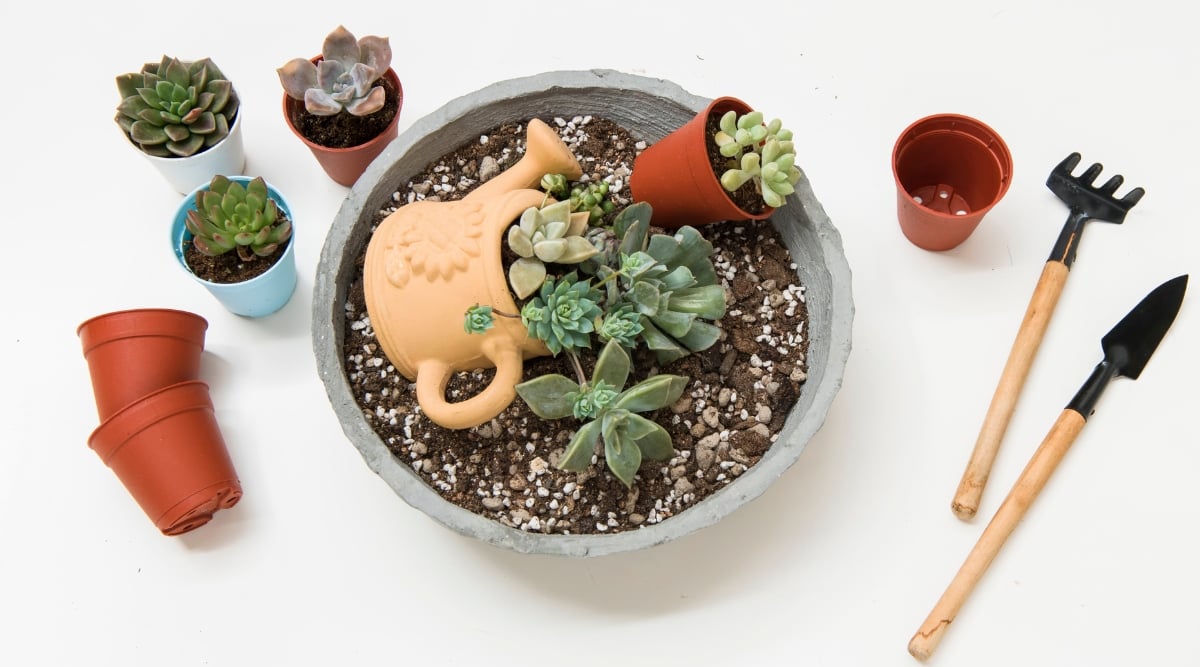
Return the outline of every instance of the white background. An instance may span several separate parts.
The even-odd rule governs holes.
[[[1100,359],[1099,338],[1155,285],[1197,268],[1197,67],[1200,63],[1190,10],[1166,1],[1063,3],[876,2],[779,3],[774,13],[747,3],[338,3],[189,5],[130,3],[5,3],[4,202],[3,442],[0,451],[0,661],[8,665],[241,665],[296,664],[517,665],[910,665],[906,645],[1059,412]],[[795,129],[800,164],[845,242],[857,311],[846,379],[824,426],[795,465],[761,497],[710,528],[652,550],[583,560],[519,555],[458,536],[405,504],[366,465],[341,431],[316,372],[309,332],[312,286],[323,239],[348,189],[330,181],[284,123],[276,68],[292,57],[311,57],[338,22],[356,34],[389,36],[405,93],[400,130],[450,100],[499,80],[554,70],[606,68],[672,80],[698,96],[737,95]],[[1200,438],[1195,424],[1198,304],[1194,284],[1179,318],[1139,381],[1114,381],[1061,467],[976,589],[930,662],[941,665],[1197,665]],[[126,141],[112,119],[118,99],[113,77],[164,55],[214,58],[242,95],[248,174],[264,176],[287,196],[296,215],[299,288],[283,311],[258,321],[232,316],[173,263],[166,232],[180,197]],[[75,327],[93,314],[148,305],[188,309],[210,320],[203,370],[246,493],[242,502],[193,534],[161,536],[85,442],[97,418]],[[949,503],[1033,287],[1067,212],[1044,184],[1051,168],[1073,150],[1149,192],[1121,226],[1091,223],[1014,418],[975,523],[954,519]],[[896,135],[918,117],[940,112],[969,114],[993,126],[1007,141],[1016,163],[1012,188],[965,244],[944,254],[919,250],[899,232],[889,157]]]

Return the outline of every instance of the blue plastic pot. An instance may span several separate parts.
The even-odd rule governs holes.
[[[201,284],[211,293],[232,313],[248,317],[261,317],[278,311],[289,301],[297,283],[294,246],[296,240],[295,219],[285,198],[268,182],[268,195],[293,223],[293,233],[278,262],[264,273],[252,279],[238,283],[214,283],[196,276],[188,267],[184,258],[184,246],[190,243],[193,235],[187,231],[185,223],[187,212],[195,207],[197,193],[208,189],[210,185],[206,184],[190,192],[177,209],[171,228],[171,240],[173,251],[180,266],[195,280]],[[245,185],[254,178],[246,176],[227,176],[231,180]]]

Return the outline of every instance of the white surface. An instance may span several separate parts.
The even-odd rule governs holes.
[[[0,106],[5,131],[6,325],[1,347],[7,382],[0,464],[0,663],[15,665],[479,664],[909,665],[908,643],[1052,422],[1100,357],[1099,338],[1153,286],[1199,267],[1194,197],[1200,178],[1195,111],[1199,52],[1182,4],[1084,2],[1072,10],[1049,3],[788,3],[747,35],[764,35],[743,50],[713,34],[668,26],[677,5],[692,24],[729,26],[746,11],[728,3],[602,3],[576,7],[531,3],[532,21],[514,7],[364,2],[345,14],[309,6],[277,13],[251,2],[205,17],[193,7],[134,2],[68,11],[53,3],[6,4],[0,14],[9,31],[10,103]],[[796,129],[800,162],[843,239],[855,279],[854,346],[842,389],[825,426],[796,464],[766,494],[711,528],[649,551],[590,560],[521,556],[461,538],[406,505],[370,471],[343,435],[317,376],[308,333],[313,276],[326,231],[348,189],[333,183],[283,123],[276,67],[295,56],[310,57],[338,21],[355,33],[389,35],[406,95],[400,130],[449,100],[498,80],[554,69],[608,68],[670,79],[699,96],[739,96]],[[1198,308],[1195,283],[1177,321],[1139,381],[1115,381],[1073,449],[960,613],[930,665],[1198,665],[1195,604],[1200,595],[1200,506],[1194,492],[1200,445],[1195,419]],[[243,98],[248,169],[285,191],[296,212],[300,284],[288,307],[262,321],[233,317],[173,263],[166,232],[179,196],[122,137],[111,116],[118,100],[113,78],[163,54],[212,58],[234,80]],[[186,537],[163,538],[85,443],[97,419],[75,327],[91,315],[144,305],[191,309],[211,322],[203,370],[246,492],[242,503]],[[1034,284],[1067,212],[1043,184],[1051,168],[1073,150],[1149,191],[1121,227],[1092,222],[1002,449],[976,523],[955,520],[948,505]],[[893,140],[909,122],[937,111],[974,115],[1002,133],[1015,157],[1015,183],[964,246],[939,255],[910,246],[898,229],[889,159]]]

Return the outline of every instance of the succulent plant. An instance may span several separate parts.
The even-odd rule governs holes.
[[[240,258],[247,261],[272,255],[292,234],[292,222],[281,214],[275,202],[269,196],[265,180],[260,176],[249,181],[245,186],[222,175],[212,177],[208,190],[200,190],[196,195],[196,206],[187,212],[185,226],[193,236],[193,245],[201,254],[216,256],[236,249]]]
[[[160,157],[188,157],[211,147],[228,135],[239,108],[239,100],[231,83],[212,61],[207,58],[188,63],[164,55],[158,63],[146,63],[139,72],[119,75],[115,82],[122,98],[117,108],[116,121],[132,142],[148,155]]]
[[[590,348],[590,335],[595,329],[595,321],[603,314],[599,304],[602,296],[600,291],[592,287],[589,280],[578,281],[576,273],[572,271],[558,279],[546,278],[538,294],[521,309],[521,318],[530,335],[543,341],[552,354],[556,355],[565,350],[572,352],[581,348]]]
[[[720,178],[723,187],[731,193],[751,181],[767,206],[779,207],[784,205],[786,196],[794,192],[794,186],[800,177],[800,171],[795,165],[795,151],[791,131],[783,128],[780,119],[774,119],[764,126],[762,112],[753,111],[741,116],[732,110],[725,113],[720,120],[720,129],[713,137],[722,155],[731,159],[729,167]]]
[[[716,273],[710,258],[714,248],[694,227],[680,227],[674,235],[657,234],[649,235],[650,208],[648,204],[638,203],[624,209],[614,222],[615,231],[621,235],[619,286],[613,281],[606,282],[611,312],[621,305],[626,305],[641,316],[639,337],[644,340],[660,364],[674,361],[692,352],[706,349],[716,342],[721,330],[709,321],[719,320],[724,314],[726,306],[724,288],[717,283]],[[608,276],[603,267],[596,275],[603,280]]]
[[[549,194],[561,199],[569,199],[571,212],[587,212],[589,225],[597,225],[608,214],[616,210],[616,204],[608,197],[610,186],[606,181],[593,181],[576,184],[568,190],[569,182],[563,174],[546,174],[541,178],[540,187]]]
[[[630,487],[643,459],[660,460],[669,458],[674,452],[669,433],[660,425],[638,414],[653,411],[673,404],[682,394],[688,383],[687,377],[665,374],[655,375],[623,390],[630,373],[630,357],[621,345],[614,340],[606,344],[599,356],[589,382],[581,385],[560,374],[547,374],[516,385],[516,391],[536,415],[548,419],[560,419],[570,416],[586,421],[572,437],[558,463],[559,469],[581,471],[587,468],[598,443],[603,442],[606,465],[626,487]]]
[[[385,88],[374,84],[389,70],[392,54],[388,37],[368,36],[358,39],[343,26],[340,25],[325,37],[319,64],[303,58],[292,59],[276,70],[286,94],[294,99],[304,101],[307,112],[320,116],[336,115],[344,109],[353,116],[365,116],[375,113],[384,107],[386,95]]]
[[[490,306],[486,306],[477,304],[468,309],[465,316],[464,329],[468,334],[481,334],[494,327],[493,308]]]
[[[560,201],[541,208],[531,207],[524,211],[518,224],[509,228],[507,240],[511,250],[520,257],[509,266],[509,281],[518,298],[525,298],[536,291],[542,284],[547,274],[545,263],[577,264],[597,254],[598,250],[584,235],[588,228],[588,217],[586,213],[571,213],[569,201]]]

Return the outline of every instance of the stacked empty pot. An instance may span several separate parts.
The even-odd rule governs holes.
[[[89,319],[77,328],[88,365],[100,423],[87,443],[114,472],[153,523],[164,535],[181,535],[207,523],[216,511],[234,506],[242,496],[242,490],[215,417],[208,385],[198,379],[207,321],[186,311],[150,308],[112,312]]]

